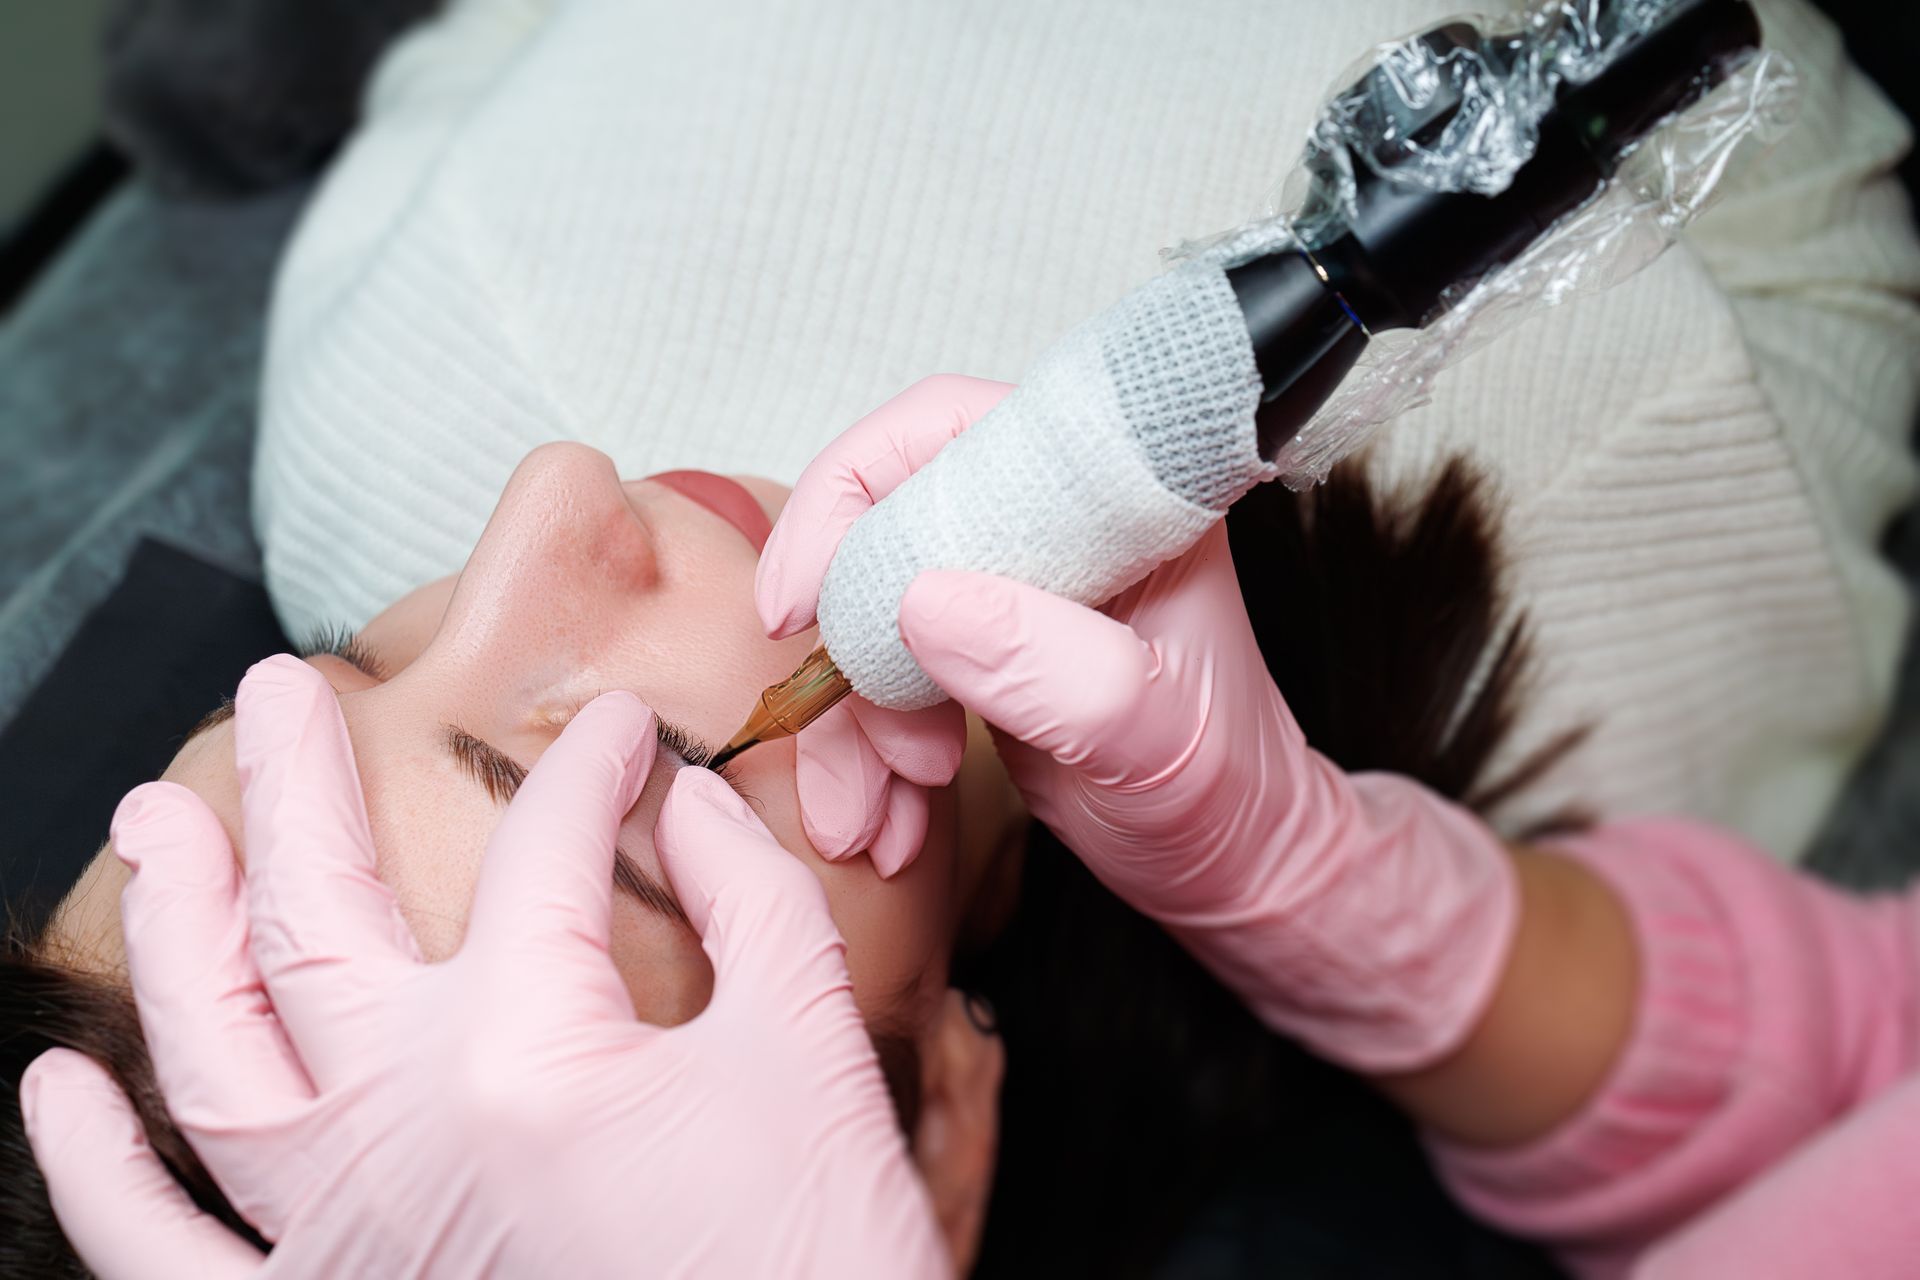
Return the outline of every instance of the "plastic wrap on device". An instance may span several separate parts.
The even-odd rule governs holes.
[[[1308,250],[1339,237],[1354,208],[1356,160],[1387,180],[1436,190],[1498,194],[1533,154],[1539,127],[1562,84],[1584,82],[1604,69],[1626,42],[1650,29],[1677,0],[1629,0],[1606,6],[1587,0],[1542,0],[1510,15],[1459,18],[1462,43],[1440,54],[1419,35],[1378,47],[1319,112],[1301,159],[1255,219],[1231,232],[1169,251],[1170,258],[1203,258],[1228,268],[1288,243]],[[1775,141],[1791,125],[1798,103],[1798,79],[1784,57],[1762,49],[1691,107],[1669,118],[1625,155],[1613,180],[1505,267],[1450,289],[1423,327],[1377,333],[1343,385],[1274,460],[1281,477],[1295,489],[1320,481],[1381,424],[1425,401],[1438,374],[1529,313],[1620,282],[1653,261],[1708,204],[1743,141]],[[1461,106],[1432,137],[1397,125],[1418,118],[1438,93],[1458,97]]]

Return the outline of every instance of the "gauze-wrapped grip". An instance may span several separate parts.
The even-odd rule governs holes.
[[[1251,486],[1276,474],[1257,454],[1254,418],[1262,388],[1243,315],[1216,255],[1190,261],[1144,285],[1052,346],[1004,400],[852,526],[824,578],[817,611],[822,642],[858,694],[882,706],[912,710],[942,701],[946,695],[920,670],[900,639],[897,617],[903,591],[923,570],[962,568],[1004,575],[1091,606],[1110,598],[1159,563],[1191,546]]]

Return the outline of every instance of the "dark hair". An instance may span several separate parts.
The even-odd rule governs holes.
[[[1393,1276],[1555,1274],[1543,1255],[1470,1222],[1431,1177],[1410,1124],[1366,1085],[1271,1034],[1161,930],[1125,906],[1037,823],[1027,850],[1015,915],[998,939],[957,965],[956,979],[991,999],[1007,1046],[1001,1145],[978,1274]],[[1311,744],[1346,769],[1394,771],[1483,810],[1536,778],[1574,745],[1575,734],[1554,741],[1495,776],[1491,764],[1520,710],[1529,661],[1523,620],[1502,624],[1501,563],[1484,483],[1457,459],[1417,492],[1383,497],[1351,466],[1304,494],[1266,485],[1235,505],[1227,522],[1242,593],[1267,665]]]
[[[20,926],[9,926],[0,945],[0,1079],[9,1095],[0,1109],[0,1167],[6,1171],[0,1190],[0,1277],[86,1277],[88,1273],[59,1230],[25,1135],[18,1104],[18,1087],[25,1068],[44,1051],[60,1046],[82,1052],[109,1069],[135,1107],[152,1148],[198,1205],[249,1239],[259,1240],[226,1202],[180,1132],[171,1123],[157,1089],[136,1012],[127,989],[109,979],[85,974],[42,954]]]

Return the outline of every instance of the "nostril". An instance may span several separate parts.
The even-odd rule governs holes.
[[[626,593],[637,593],[657,587],[661,578],[659,556],[652,527],[624,489],[616,485],[613,490],[614,504],[607,509],[604,520],[583,535],[584,550],[592,565],[608,578],[616,589]]]

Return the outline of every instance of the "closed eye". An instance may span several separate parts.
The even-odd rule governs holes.
[[[378,657],[361,639],[359,635],[343,627],[323,628],[298,649],[299,657],[307,659],[319,656],[333,656],[347,663],[371,679],[384,682],[388,677],[387,670]]]

